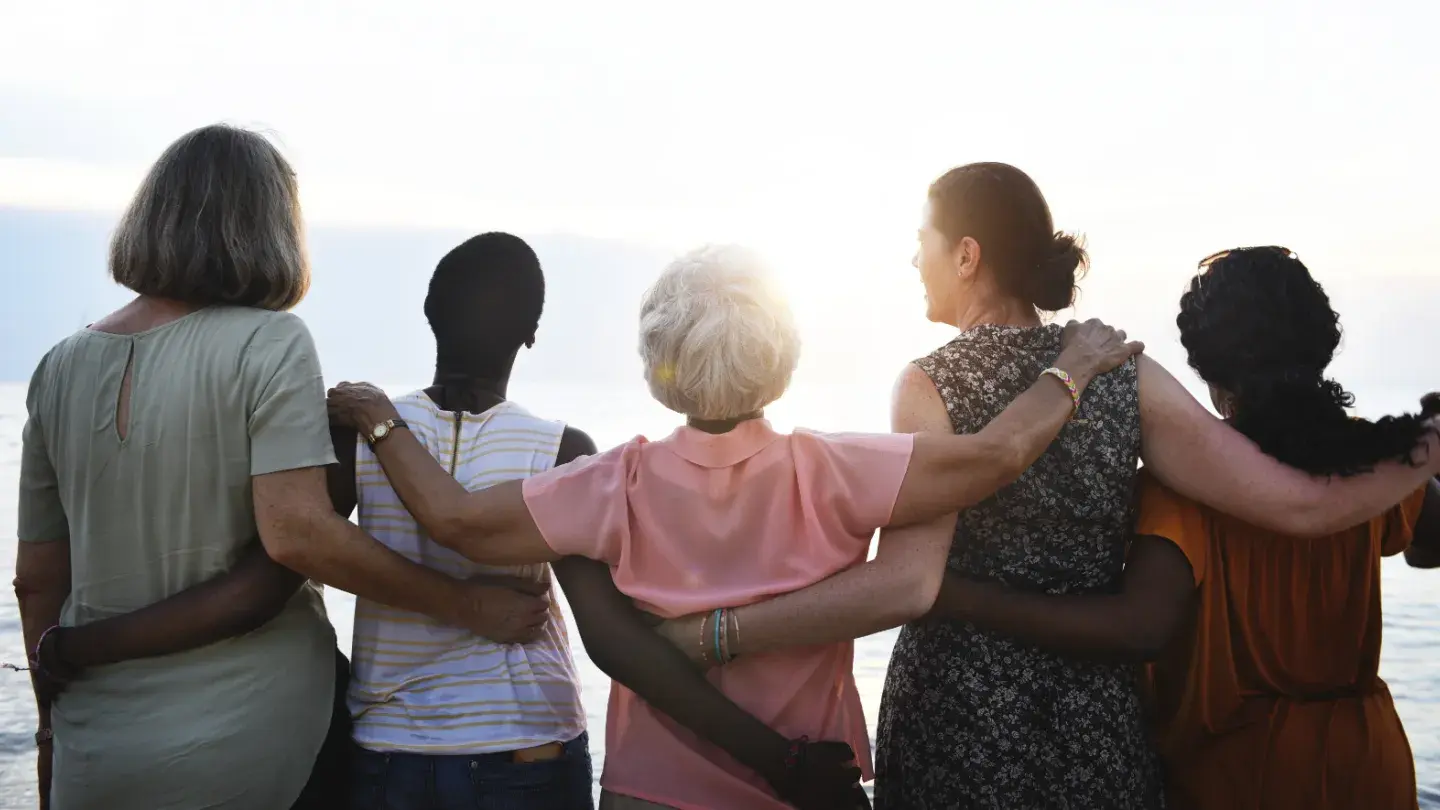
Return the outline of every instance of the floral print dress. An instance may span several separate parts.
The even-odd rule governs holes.
[[[1107,808],[1159,808],[1164,806],[1159,768],[1141,709],[1137,667],[1076,660],[959,621],[922,620],[902,628],[886,678],[877,737],[876,810]],[[1131,527],[1140,441],[1138,377],[1132,360],[1089,386],[1077,415],[1046,452],[1017,482],[960,515],[948,564],[951,571],[1025,590],[1053,594],[1104,593],[1118,589]],[[1059,355],[1061,328],[986,326],[970,329],[917,364],[936,385],[957,433],[975,433],[1026,390]]]

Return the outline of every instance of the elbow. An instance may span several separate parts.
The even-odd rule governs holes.
[[[304,514],[288,514],[279,516],[270,526],[262,527],[260,533],[261,540],[265,553],[273,562],[302,575],[324,581],[323,572],[318,570],[320,564],[317,558],[320,552],[323,541],[314,520]]]
[[[1015,482],[1022,476],[1035,460],[1036,456],[1029,447],[1016,436],[1008,436],[1002,441],[996,468],[999,479],[997,489],[1007,486]]]
[[[876,614],[877,623],[883,625],[868,632],[881,632],[919,619],[929,614],[934,608],[940,593],[945,571],[942,567],[932,571],[920,571],[892,577],[882,592],[876,594],[880,604],[887,606]]]
[[[1323,513],[1322,509],[1314,505],[1306,505],[1292,511],[1282,519],[1283,525],[1276,527],[1284,533],[1300,538],[1319,538],[1344,528],[1344,526],[1337,526],[1329,516]]]
[[[903,613],[896,625],[904,624],[918,619],[930,613],[934,608],[938,598],[946,569],[941,567],[932,571],[926,571],[904,583],[904,591],[900,594],[899,603],[903,605]]]
[[[313,575],[313,556],[304,549],[303,544],[290,542],[288,540],[281,542],[267,542],[265,546],[266,552],[276,563],[296,572],[309,576]]]
[[[22,553],[18,556],[12,585],[18,602],[21,604],[33,597],[67,593],[71,586],[68,566],[44,564],[24,552],[28,550],[22,545]]]
[[[1440,568],[1440,552],[1412,546],[1407,548],[1404,554],[1407,563],[1410,567],[1420,569],[1431,569]]]
[[[607,643],[603,639],[597,638],[593,632],[587,637],[583,626],[577,621],[577,628],[583,650],[595,667],[612,680],[622,683],[628,683],[623,663],[626,656],[619,654],[614,645]]]
[[[458,510],[444,510],[436,512],[434,516],[425,527],[432,540],[442,546],[452,550],[458,551],[468,533],[465,522]]]

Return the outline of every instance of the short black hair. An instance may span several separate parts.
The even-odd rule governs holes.
[[[544,304],[544,277],[537,255],[523,239],[507,233],[491,232],[472,237],[447,253],[438,264],[431,279],[423,309],[437,342],[437,367],[445,371],[483,377],[508,375],[517,349],[533,341]]]
[[[1207,382],[1233,397],[1235,409],[1231,424],[1278,461],[1316,475],[1354,475],[1370,471],[1380,462],[1395,460],[1416,464],[1414,453],[1428,429],[1424,420],[1440,412],[1440,399],[1431,396],[1422,401],[1421,412],[1370,420],[1350,417],[1353,395],[1324,373],[1343,337],[1338,316],[1323,288],[1296,255],[1282,247],[1252,247],[1225,251],[1204,261],[1181,299],[1177,325],[1192,368]]]

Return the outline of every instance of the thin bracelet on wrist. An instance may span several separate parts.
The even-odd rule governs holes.
[[[706,625],[709,614],[702,614],[699,632],[699,647],[701,663],[706,664],[710,663],[708,656],[706,632]]]

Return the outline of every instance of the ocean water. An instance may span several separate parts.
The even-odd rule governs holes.
[[[1411,570],[1399,559],[1389,559],[1383,568],[1385,631],[1381,673],[1390,685],[1414,751],[1423,807],[1440,808],[1440,669],[1433,657],[1440,630],[1440,573]],[[643,387],[594,389],[515,383],[511,396],[539,415],[567,419],[591,434],[602,448],[641,433],[657,439],[673,429],[677,419],[647,397]],[[886,430],[888,385],[808,385],[802,382],[769,412],[772,420],[782,430],[799,425],[825,430]],[[0,810],[34,807],[34,705],[26,675],[0,670]],[[24,385],[0,382],[0,553],[13,560],[15,537],[15,500],[24,409]],[[857,640],[855,674],[873,736],[885,672],[896,630]],[[591,664],[576,634],[572,633],[589,723],[597,778],[603,765],[605,710],[610,680]],[[13,593],[6,588],[0,592],[0,661],[24,662],[21,627]],[[326,603],[342,647],[348,654],[352,632],[353,596],[327,588]],[[1408,392],[1393,392],[1369,402],[1383,411],[1406,409],[1417,399]],[[395,394],[418,386],[385,385]]]

